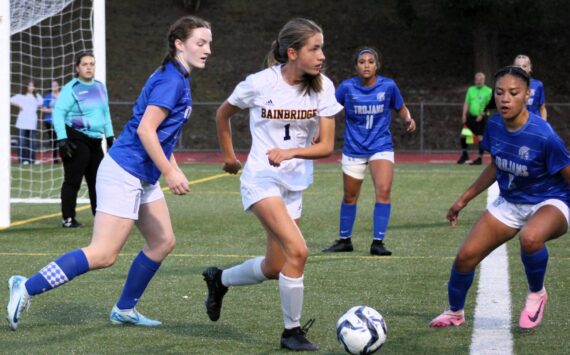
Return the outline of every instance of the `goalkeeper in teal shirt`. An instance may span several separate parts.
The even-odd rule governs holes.
[[[103,83],[94,79],[95,71],[95,59],[92,53],[84,52],[77,56],[75,63],[76,77],[64,86],[56,103],[53,114],[53,122],[57,138],[60,153],[64,167],[64,179],[61,190],[62,227],[67,228],[75,228],[83,225],[75,220],[76,212],[76,202],[81,183],[84,176],[87,182],[92,213],[95,214],[96,206],[96,194],[95,185],[97,170],[104,155],[102,147],[102,139],[105,138],[108,148],[113,144],[114,136],[111,120],[106,87]]]

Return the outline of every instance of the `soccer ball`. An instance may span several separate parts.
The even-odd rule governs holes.
[[[351,354],[371,354],[380,349],[386,341],[387,333],[387,326],[381,314],[372,308],[367,306],[355,306],[347,311],[337,322],[337,338],[346,351]]]

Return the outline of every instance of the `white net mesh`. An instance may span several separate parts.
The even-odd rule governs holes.
[[[11,28],[11,101],[19,101],[13,98],[19,95],[22,101],[22,95],[28,98],[27,105],[31,102],[26,92],[29,82],[33,81],[37,94],[41,95],[43,108],[37,107],[37,120],[34,129],[21,129],[24,121],[18,117],[20,110],[17,106],[12,106],[11,128],[12,162],[11,187],[11,202],[59,202],[60,190],[63,179],[63,168],[58,159],[55,144],[55,134],[49,121],[50,100],[44,100],[51,92],[52,82],[57,82],[61,87],[72,78],[74,57],[79,52],[92,49],[92,0],[10,0]],[[79,196],[85,197],[85,187],[83,186]]]

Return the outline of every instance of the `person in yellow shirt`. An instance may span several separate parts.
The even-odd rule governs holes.
[[[473,136],[476,136],[479,143],[479,157],[471,162],[472,165],[478,165],[482,164],[483,151],[480,143],[482,139],[486,121],[485,109],[492,97],[492,90],[489,86],[485,85],[485,75],[481,72],[477,72],[474,78],[474,85],[468,88],[463,108],[462,117],[462,124],[471,131]],[[463,151],[457,163],[462,164],[469,160],[467,139],[469,135],[461,134],[461,147]]]

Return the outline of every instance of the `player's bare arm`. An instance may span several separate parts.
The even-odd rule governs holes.
[[[475,181],[456,201],[449,209],[447,215],[447,219],[450,221],[452,228],[455,228],[457,224],[457,218],[460,211],[473,199],[477,196],[483,191],[484,191],[496,181],[496,168],[493,162],[485,168],[480,175]]]
[[[237,174],[241,168],[241,163],[237,158],[233,146],[231,127],[231,117],[239,111],[239,107],[232,105],[226,100],[218,109],[216,113],[216,120],[218,140],[224,157],[224,162],[222,168],[225,171],[231,174]]]

